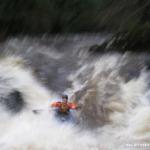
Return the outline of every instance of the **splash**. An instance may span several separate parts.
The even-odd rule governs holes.
[[[91,150],[128,149],[127,144],[142,143],[147,144],[150,140],[150,117],[149,84],[148,55],[143,53],[141,55],[129,53],[122,54],[116,53],[92,54],[88,50],[92,45],[103,42],[105,38],[101,36],[90,37],[86,36],[70,36],[68,37],[55,37],[39,39],[26,38],[22,38],[11,39],[5,42],[3,46],[4,51],[0,63],[0,110],[1,114],[0,121],[0,148],[3,150],[50,150],[77,150]],[[49,105],[52,100],[58,100],[59,96],[62,92],[67,93],[72,101],[76,101],[80,107],[77,111],[72,112],[75,122],[63,122],[58,121]],[[43,110],[37,114],[32,113],[34,109]]]

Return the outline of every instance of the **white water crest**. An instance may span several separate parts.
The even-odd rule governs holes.
[[[96,44],[101,44],[107,37],[103,35],[83,35],[85,36],[77,35],[67,37],[59,36],[53,37],[31,38],[27,37],[13,38],[6,41],[1,47],[3,49],[0,60],[0,110],[1,114],[0,119],[0,149],[3,150],[88,150],[122,150],[129,149],[136,144],[140,144],[142,150],[142,144],[148,144],[144,149],[149,149],[150,133],[150,99],[149,80],[150,74],[149,69],[149,54],[141,54],[125,53],[123,54],[115,52],[111,53],[97,53],[89,51],[90,47]],[[62,122],[55,116],[54,112],[50,107],[50,103],[59,99],[61,93],[68,93],[70,101],[74,101],[79,104],[79,109],[71,112],[73,116],[73,121],[68,121]],[[34,113],[33,110],[39,110],[39,113]]]

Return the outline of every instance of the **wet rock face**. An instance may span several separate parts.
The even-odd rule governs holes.
[[[17,113],[21,111],[25,106],[25,104],[24,100],[22,96],[22,93],[16,90],[12,91],[7,97],[1,98],[2,105],[3,104],[5,107],[7,109],[10,111],[12,112],[10,113]]]

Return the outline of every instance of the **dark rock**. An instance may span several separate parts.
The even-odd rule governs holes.
[[[24,108],[25,104],[25,103],[22,96],[21,92],[20,92],[16,90],[15,90],[9,94],[6,98],[1,98],[1,102],[5,105],[5,107],[13,113],[18,113],[19,112]]]

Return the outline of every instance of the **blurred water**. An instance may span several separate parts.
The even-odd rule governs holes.
[[[1,44],[0,77],[0,96],[1,102],[0,110],[1,114],[0,121],[0,148],[3,150],[50,150],[56,150],[60,149],[65,150],[90,150],[129,149],[125,145],[129,143],[148,143],[150,140],[150,115],[149,84],[149,54],[143,53],[139,54],[127,53],[121,54],[116,52],[110,53],[96,53],[89,51],[90,47],[94,45],[99,45],[105,41],[109,35],[80,35],[58,36],[51,37],[45,36],[37,38],[25,37],[20,37],[12,38]],[[75,122],[59,122],[56,118],[53,111],[49,106],[52,101],[58,100],[61,93],[67,93],[72,101],[76,101],[80,107],[77,111],[73,111],[72,114]],[[34,109],[43,110],[37,114],[32,113]],[[16,91],[20,93],[20,97],[16,96]],[[21,100],[23,105],[18,105]]]

